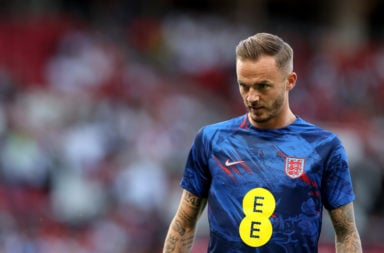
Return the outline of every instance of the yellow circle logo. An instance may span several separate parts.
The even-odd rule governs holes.
[[[273,229],[271,221],[269,219],[273,213],[275,209],[276,205],[275,199],[271,192],[266,189],[262,188],[255,188],[247,192],[243,199],[242,205],[244,214],[245,216],[241,222],[239,226],[239,233],[241,238],[244,243],[251,247],[258,247],[262,246],[267,243],[270,239],[272,235]]]

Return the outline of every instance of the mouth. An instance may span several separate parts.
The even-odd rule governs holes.
[[[249,107],[248,108],[249,112],[252,116],[253,117],[262,117],[260,116],[264,115],[265,111],[265,107],[261,106],[251,106]]]
[[[262,106],[250,106],[248,107],[251,112],[258,112],[262,110],[263,109],[265,108]]]

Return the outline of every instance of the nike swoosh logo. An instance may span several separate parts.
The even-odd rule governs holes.
[[[225,163],[226,166],[232,166],[238,164],[244,163],[244,161],[242,160],[230,162],[230,161],[228,158]]]

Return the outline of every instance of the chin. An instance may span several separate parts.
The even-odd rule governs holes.
[[[256,123],[263,123],[267,122],[271,119],[270,117],[254,116],[250,115],[252,116],[250,117],[252,121],[254,121]]]

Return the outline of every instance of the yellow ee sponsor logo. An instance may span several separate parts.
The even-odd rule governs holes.
[[[272,235],[273,229],[271,221],[269,219],[273,213],[275,209],[276,205],[275,199],[271,192],[266,189],[262,188],[254,188],[247,192],[244,197],[242,204],[244,215],[245,215],[241,222],[239,226],[239,233],[241,238],[244,243],[251,247],[259,247],[265,245],[270,239]]]

